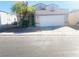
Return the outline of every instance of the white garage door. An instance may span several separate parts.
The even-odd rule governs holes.
[[[39,20],[40,22],[39,26],[43,27],[44,25],[44,27],[47,26],[64,26],[65,16],[66,15],[47,15],[43,16],[39,16]]]

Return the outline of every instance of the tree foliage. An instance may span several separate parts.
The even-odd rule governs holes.
[[[22,14],[27,10],[27,6],[23,3],[25,2],[17,2],[13,5],[12,10],[12,11],[18,14]]]
[[[29,13],[34,13],[35,12],[35,8],[31,6],[29,6],[28,5],[27,10]]]
[[[34,14],[35,10],[34,7],[30,6],[29,6],[23,2],[17,2],[13,5],[12,10],[12,11],[19,15],[20,20],[19,24],[25,27],[26,25],[26,27],[30,25],[34,24],[34,20],[33,17],[34,19]]]

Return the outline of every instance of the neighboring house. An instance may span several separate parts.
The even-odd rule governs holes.
[[[7,25],[11,24],[16,21],[17,21],[17,19],[16,15],[7,13],[8,12],[0,11],[0,27],[3,25]]]
[[[68,10],[62,9],[61,8],[57,8],[56,6],[55,7],[53,5],[50,6],[50,5],[44,5],[43,3],[41,6],[45,6],[44,9],[42,9],[40,8],[40,10],[37,9],[35,13],[35,25],[39,27],[48,27],[48,26],[64,26],[64,25],[67,25],[68,19],[67,18],[68,18]],[[39,6],[40,4],[37,4],[37,6]],[[36,5],[35,6],[36,7]],[[39,8],[39,7],[38,7]],[[56,7],[56,8],[55,7]],[[49,9],[50,8],[50,9]]]
[[[68,16],[70,26],[72,26],[77,25],[75,26],[79,25],[79,10],[73,10],[75,11],[71,11]]]

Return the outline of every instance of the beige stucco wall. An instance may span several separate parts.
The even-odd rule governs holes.
[[[41,15],[52,14],[67,14],[69,12],[66,10],[62,9],[58,9],[56,10],[44,10],[36,11],[35,14],[37,15]]]
[[[79,11],[75,12],[73,12],[69,13],[68,17],[69,23],[71,26],[76,25],[79,21]]]

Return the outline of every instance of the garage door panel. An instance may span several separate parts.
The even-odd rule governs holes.
[[[63,15],[48,15],[44,16],[39,16],[40,24],[40,26],[64,26],[64,20],[65,16]]]

